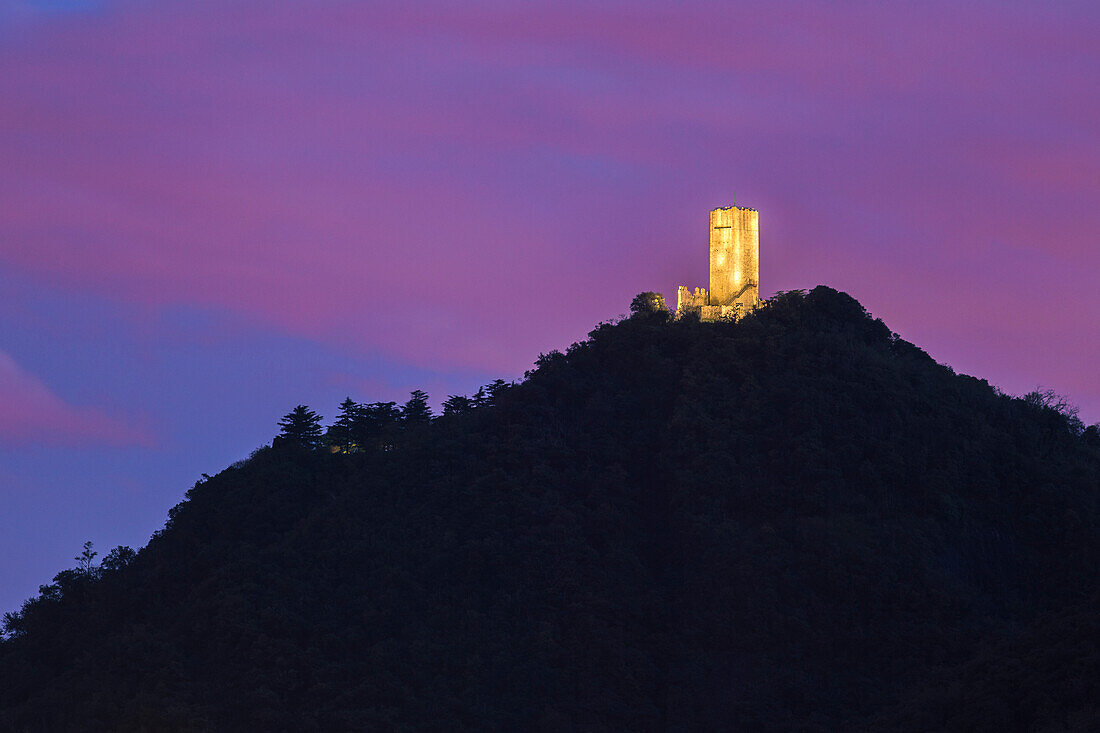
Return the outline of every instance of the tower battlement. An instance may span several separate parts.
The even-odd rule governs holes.
[[[738,318],[759,306],[759,217],[754,208],[731,206],[715,208],[710,213],[709,248],[709,289],[678,286],[677,318],[689,312],[698,312],[701,320],[715,320],[723,318]]]

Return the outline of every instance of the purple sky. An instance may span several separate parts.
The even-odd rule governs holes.
[[[201,472],[213,473],[271,438],[278,417],[301,401],[331,417],[340,398],[403,400],[410,388],[425,387],[437,401],[497,377],[517,378],[539,353],[580,339],[596,322],[623,313],[633,293],[706,284],[707,211],[734,202],[760,209],[762,292],[828,284],[847,291],[939,360],[1017,394],[1048,385],[1080,405],[1085,422],[1100,421],[1100,241],[1100,5],[1090,2],[767,3],[705,2],[315,2],[0,0],[0,611],[12,608],[71,561],[87,538],[103,553],[116,544],[142,545]]]

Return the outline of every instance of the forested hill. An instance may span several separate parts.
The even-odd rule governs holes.
[[[587,730],[1083,730],[1100,720],[1096,643],[1100,531],[1100,435],[1042,394],[1019,400],[938,364],[843,294],[821,286],[807,294],[787,293],[738,323],[675,322],[642,306],[632,318],[601,326],[565,353],[543,355],[525,379],[432,420],[396,421],[390,430],[341,453],[285,441],[196,484],[145,548],[66,571],[7,621],[7,640],[0,644],[0,730]]]

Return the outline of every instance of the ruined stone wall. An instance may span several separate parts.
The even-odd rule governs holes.
[[[690,310],[699,308],[708,304],[709,293],[706,289],[697,287],[693,290],[686,286],[678,286],[677,313],[681,313]]]
[[[746,311],[757,306],[759,299],[759,235],[758,212],[753,209],[730,206],[710,211],[710,305],[725,306],[739,306]]]

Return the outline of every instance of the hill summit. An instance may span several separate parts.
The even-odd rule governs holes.
[[[781,294],[736,322],[702,323],[648,307],[617,323],[604,323],[566,351],[542,355],[524,380],[465,410],[404,426],[387,441],[337,453],[282,442],[197,483],[146,547],[64,572],[6,621],[7,639],[0,643],[0,728],[16,730],[636,730],[1077,730],[1098,720],[1097,569],[1100,564],[1100,435],[1041,398],[1016,399],[937,363],[841,292],[822,288]]]

